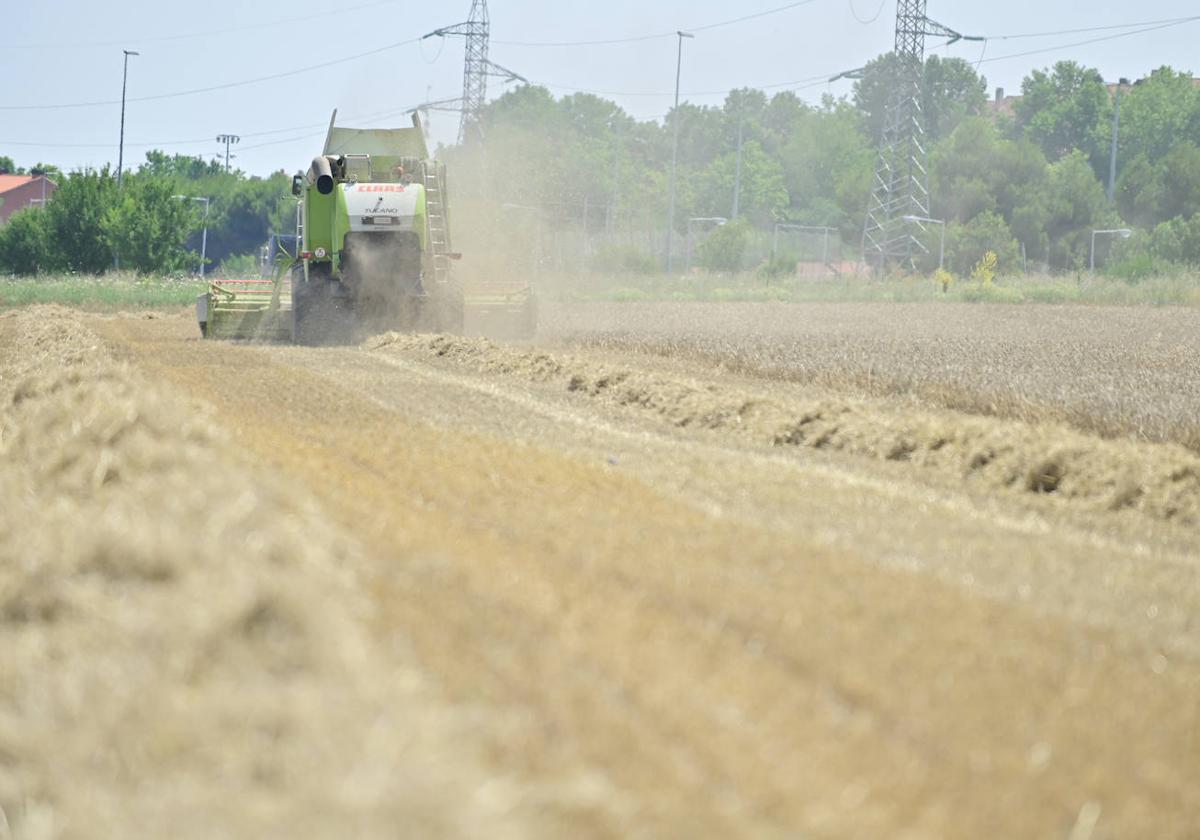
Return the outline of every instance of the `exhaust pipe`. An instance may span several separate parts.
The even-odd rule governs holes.
[[[321,195],[328,195],[332,193],[334,188],[334,177],[331,164],[328,158],[320,156],[313,159],[309,174],[309,182],[314,184]]]

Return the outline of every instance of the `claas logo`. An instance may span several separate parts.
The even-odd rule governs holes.
[[[406,191],[404,185],[381,184],[371,184],[367,185],[360,185],[357,192],[364,193],[402,193]]]

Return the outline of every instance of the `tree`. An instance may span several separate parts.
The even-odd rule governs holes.
[[[1200,212],[1200,148],[1186,140],[1180,142],[1153,164],[1148,154],[1142,153],[1125,168],[1118,182],[1117,200],[1122,215],[1140,225],[1150,227],[1178,217],[1190,217]]]
[[[103,221],[116,201],[117,193],[116,183],[107,166],[103,170],[86,170],[72,173],[59,184],[59,188],[46,208],[47,259],[45,268],[91,274],[103,273],[113,265],[113,254]]]
[[[176,183],[171,179],[139,174],[127,180],[118,200],[107,210],[102,223],[108,243],[123,265],[142,273],[178,271],[194,263],[195,257],[186,250],[187,236],[196,225],[197,215],[191,203],[176,198]]]
[[[39,162],[28,170],[28,174],[33,175],[41,175],[59,184],[64,177],[64,174],[60,168],[55,165]]]
[[[1114,208],[1108,203],[1104,188],[1096,177],[1083,153],[1075,151],[1049,167],[1046,177],[1030,191],[1025,201],[1014,210],[1012,228],[1019,241],[1024,242],[1031,258],[1045,259],[1052,268],[1066,270],[1086,264],[1092,230],[1100,228],[1113,228],[1121,222]]]
[[[862,218],[870,188],[876,151],[873,144],[863,133],[864,116],[848,102],[825,96],[819,108],[805,106],[795,115],[785,144],[780,152],[786,188],[791,198],[788,219],[798,223],[843,228],[861,233]]]
[[[784,179],[783,169],[779,162],[767,155],[758,142],[753,140],[744,144],[743,152],[740,203],[741,213],[757,225],[768,225],[781,219],[790,202]],[[691,213],[696,216],[713,217],[728,217],[732,215],[732,206],[735,188],[737,156],[736,151],[725,154],[711,163],[695,180],[689,204]]]
[[[926,134],[933,142],[949,136],[965,118],[982,114],[987,98],[987,83],[968,62],[959,58],[944,59],[931,55],[924,65],[921,90],[921,100]],[[899,61],[894,53],[888,53],[872,61],[864,68],[863,75],[854,85],[854,103],[867,117],[865,127],[869,138],[876,143],[881,136],[895,80],[899,71]]]
[[[17,167],[12,158],[7,156],[0,156],[0,173],[15,174],[24,174],[24,170]]]
[[[1200,265],[1200,215],[1195,215],[1188,219],[1176,218],[1158,225],[1154,230],[1150,239],[1150,254],[1157,259],[1177,264]]]
[[[0,227],[0,272],[18,275],[36,275],[46,262],[47,255],[46,216],[44,209],[35,207],[18,211],[9,218],[8,222]]]
[[[156,177],[167,177],[185,180],[198,180],[207,176],[217,176],[225,174],[223,164],[216,160],[206,161],[200,156],[168,155],[160,150],[152,150],[146,153],[147,162],[140,166],[139,172]]]
[[[930,156],[933,211],[937,217],[964,223],[984,212],[995,211],[1009,223],[1017,206],[1023,203],[1030,188],[1045,177],[1048,164],[1038,147],[1026,139],[1012,140],[1005,138],[991,121],[980,118],[969,118],[963,122],[949,138],[934,148]]]
[[[946,266],[953,272],[965,277],[987,252],[996,253],[998,260],[998,268],[1001,274],[1015,273],[1021,269],[1020,246],[1005,219],[995,212],[983,212],[965,224],[951,224],[946,231]]]
[[[742,269],[749,240],[750,226],[743,220],[737,220],[719,227],[710,234],[697,248],[698,263],[707,270],[715,272],[734,273]]]
[[[1123,96],[1121,111],[1120,153],[1122,160],[1130,160],[1143,154],[1152,162],[1157,162],[1171,152],[1183,138],[1196,138],[1200,127],[1200,89],[1195,88],[1191,73],[1177,72],[1167,66],[1156,70],[1147,78],[1139,82]]]
[[[1023,95],[1015,104],[1018,129],[1037,144],[1050,161],[1057,161],[1077,150],[1084,152],[1096,172],[1107,171],[1112,104],[1108,89],[1099,71],[1071,61],[1060,61],[1049,72],[1037,70],[1024,79],[1022,86]]]

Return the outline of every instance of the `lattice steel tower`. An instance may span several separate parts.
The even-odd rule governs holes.
[[[917,256],[928,252],[918,235],[923,231],[930,209],[924,138],[924,118],[921,106],[926,36],[945,36],[952,43],[961,40],[982,40],[967,37],[929,19],[926,14],[927,0],[898,0],[894,50],[896,66],[887,109],[878,163],[864,230],[863,250],[865,260],[883,270],[891,263],[912,268]]]
[[[487,0],[473,0],[468,21],[436,30],[424,37],[462,36],[466,41],[464,68],[463,94],[461,100],[461,119],[458,141],[461,146],[470,136],[478,137],[480,123],[487,96],[487,80],[489,76],[497,76],[510,81],[528,81],[519,75],[489,60],[490,23]]]

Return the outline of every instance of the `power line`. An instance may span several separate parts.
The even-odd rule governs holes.
[[[594,40],[545,42],[515,41],[492,39],[492,43],[500,45],[533,48],[544,48],[622,45],[677,37],[677,30],[666,32],[621,38]],[[684,28],[690,32],[701,32],[721,28],[780,13],[811,4],[819,0],[798,0],[800,1],[732,19],[710,24]]]
[[[864,18],[859,16],[855,4],[854,0],[848,0],[851,13],[857,22],[863,25],[869,25],[875,23],[881,16],[887,0],[881,0],[878,8],[872,16]]]
[[[801,0],[786,5],[724,21],[717,23],[694,27],[686,31],[698,32],[707,31],[741,23],[760,18],[770,16],[804,6],[809,5],[818,0]]]
[[[1083,46],[1094,44],[1171,28],[1199,20],[1200,17],[1192,17],[1158,25],[1112,35],[1045,48],[984,59],[981,63],[991,63],[1000,61],[1037,55]],[[1021,36],[1025,37],[1036,37],[1034,36]]]
[[[256,78],[170,93],[131,98],[127,102],[137,102],[158,101],[242,87],[294,76],[347,63],[417,43],[422,39],[415,38],[394,43],[361,53],[308,66]],[[62,110],[117,105],[121,100],[105,100],[88,102],[45,105],[0,105],[0,111]]]
[[[287,133],[309,130],[309,133],[281,140],[254,144],[240,147],[243,151],[310,138],[328,128],[328,120],[321,122],[243,134],[243,138],[267,137]],[[0,140],[0,146],[91,149],[111,148],[113,143],[67,143]],[[211,135],[203,138],[148,142],[126,142],[126,147],[153,149],[212,143]],[[413,107],[397,108],[346,118],[355,121],[366,121],[386,118],[411,112]]]
[[[25,44],[8,44],[0,43],[0,49],[80,49],[147,44],[152,43],[200,39],[262,29],[294,26],[294,24],[333,16],[341,16],[347,13],[399,3],[404,0],[380,0],[370,3],[286,19],[214,30],[169,35],[151,36],[139,38],[135,36],[125,37],[117,41],[105,41],[72,43],[56,42]]]
[[[989,36],[987,40],[1012,40],[1087,33],[1101,31],[1108,31],[1160,25],[1164,24],[1179,25],[1196,20],[1200,20],[1200,16],[1186,17],[1129,23],[1042,32]]]
[[[718,96],[745,89],[760,90],[773,90],[793,87],[798,85],[813,86],[808,83],[828,81],[830,73],[798,80],[759,85],[747,84],[718,90],[696,91],[685,91],[680,94],[689,97]],[[600,96],[618,96],[651,98],[662,97],[674,97],[674,91],[651,92],[647,91],[619,91],[582,88],[541,81],[537,81],[539,85],[547,88],[577,93],[582,93]]]
[[[1008,59],[1040,54],[1129,37],[1174,27],[1200,20],[1200,15],[1149,23],[1157,23],[1133,31],[1121,32],[1104,37],[1038,49],[1022,53],[985,58],[981,63],[991,63]],[[819,86],[818,82],[827,81],[836,73],[828,73],[806,79],[763,85],[745,85],[725,90],[714,90],[684,92],[685,96],[716,96],[747,87],[760,90],[787,88],[799,90]],[[673,96],[673,91],[622,91],[585,88],[540,81],[540,85],[553,89],[604,96],[642,97],[648,98]],[[1051,32],[1001,36],[984,36],[983,41],[1041,37],[1072,32],[1102,31],[1140,25],[1134,24]]]

